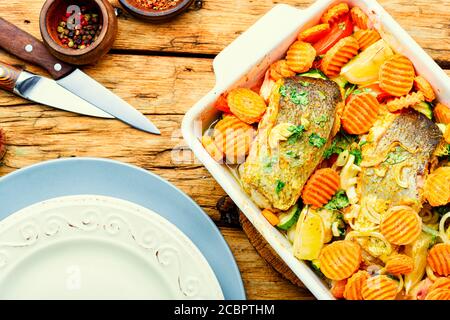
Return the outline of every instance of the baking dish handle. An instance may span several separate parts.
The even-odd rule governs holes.
[[[216,89],[223,88],[227,88],[248,72],[255,64],[259,62],[270,52],[271,52],[280,45],[280,34],[287,34],[287,30],[291,30],[292,35],[298,31],[299,19],[304,19],[307,15],[304,13],[309,9],[303,10],[284,4],[279,4],[273,8],[217,55],[213,62],[213,66],[216,77]]]

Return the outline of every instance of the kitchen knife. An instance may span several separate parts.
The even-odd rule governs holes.
[[[85,101],[59,85],[53,80],[28,72],[16,67],[0,62],[0,88],[18,95],[26,99],[45,105],[85,115],[104,118],[115,118]]]
[[[0,47],[23,60],[40,66],[46,70],[56,81],[60,85],[69,91],[109,114],[138,129],[151,133],[160,134],[160,132],[153,123],[142,114],[130,105],[97,82],[80,70],[62,62],[49,53],[44,44],[34,37],[5,20],[0,17]]]

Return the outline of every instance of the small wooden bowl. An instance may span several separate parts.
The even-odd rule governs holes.
[[[108,0],[47,0],[42,7],[40,15],[40,27],[41,35],[46,46],[53,55],[62,61],[75,65],[82,65],[95,63],[105,55],[111,48],[117,35],[118,27],[117,19],[113,8]],[[68,6],[71,5],[85,6],[95,8],[99,15],[99,22],[102,27],[100,34],[97,39],[88,47],[81,49],[74,49],[65,47],[62,45],[58,36],[57,28],[60,20],[65,14]]]
[[[188,9],[190,5],[195,1],[193,0],[183,0],[178,3],[175,7],[165,10],[161,11],[150,10],[146,10],[137,6],[134,0],[119,0],[120,3],[128,12],[137,17],[148,21],[157,23],[164,22],[173,18],[179,15]]]

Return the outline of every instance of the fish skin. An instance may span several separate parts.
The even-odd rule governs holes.
[[[389,119],[383,123],[378,121],[371,130],[371,132],[381,129],[382,134],[377,135],[376,140],[363,146],[362,151],[363,158],[359,189],[362,196],[362,202],[364,197],[373,196],[380,202],[385,204],[385,209],[397,205],[409,205],[419,210],[423,202],[420,181],[424,181],[426,174],[426,168],[437,145],[442,138],[442,134],[437,126],[424,115],[413,110],[394,115],[389,114],[385,117]],[[401,153],[406,157],[404,161],[396,164],[393,163],[389,164],[387,159],[377,166],[366,166],[367,158],[375,156],[384,156],[394,142],[398,142],[406,150]],[[395,166],[407,164],[402,170],[402,176],[407,177],[408,187],[404,188],[397,184],[395,178]],[[383,178],[375,174],[375,167],[386,166],[387,170]]]
[[[253,195],[265,200],[256,202],[261,207],[270,207],[282,210],[286,210],[296,203],[307,180],[323,158],[323,153],[331,139],[330,134],[335,120],[337,105],[342,102],[341,91],[334,81],[304,77],[284,78],[279,81],[271,95],[268,108],[258,127],[258,134],[252,145],[242,171],[241,178],[244,190],[254,199]],[[279,124],[288,123],[296,126],[300,125],[302,116],[308,120],[309,126],[295,143],[291,144],[287,141],[280,141],[278,148],[272,149],[267,142],[272,128]],[[307,92],[308,103],[304,105],[294,103],[288,98],[280,96],[279,89],[283,83],[287,88],[291,87],[298,91]],[[318,148],[309,144],[309,136],[312,132],[327,140],[323,147]],[[285,184],[277,193],[276,187],[279,181]],[[293,158],[287,154],[294,154]]]

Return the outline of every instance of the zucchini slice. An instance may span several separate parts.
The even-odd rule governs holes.
[[[300,215],[300,211],[297,204],[296,204],[287,212],[280,215],[279,217],[280,221],[277,226],[279,229],[283,230],[287,230],[289,229],[297,222]]]
[[[412,108],[421,113],[431,120],[433,115],[432,106],[430,103],[423,101],[418,104],[414,105]]]
[[[321,70],[317,69],[312,69],[305,73],[299,74],[299,76],[303,76],[307,77],[318,78],[326,80],[328,80],[328,78]]]

